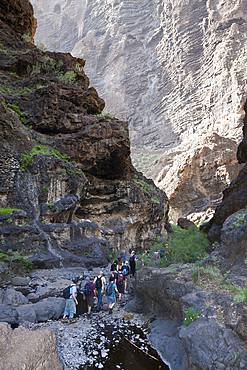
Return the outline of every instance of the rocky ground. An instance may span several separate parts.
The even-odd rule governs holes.
[[[17,330],[27,337],[27,343],[32,332],[39,333],[46,329],[50,329],[56,334],[59,357],[65,368],[72,369],[83,369],[108,368],[109,362],[114,360],[109,356],[114,356],[114,347],[122,347],[121,341],[129,340],[140,348],[144,352],[153,354],[149,337],[152,325],[148,317],[142,314],[126,312],[125,306],[133,295],[133,279],[129,280],[129,293],[123,295],[121,302],[118,301],[111,316],[109,315],[107,300],[104,296],[100,313],[93,309],[92,316],[89,320],[86,314],[86,306],[79,292],[76,320],[75,324],[64,323],[60,320],[65,300],[58,296],[74,276],[81,276],[81,283],[82,287],[90,276],[97,276],[99,269],[88,270],[80,268],[68,268],[66,269],[40,270],[30,274],[30,280],[26,277],[13,277],[11,284],[2,287],[1,294],[2,300],[0,321],[7,321],[14,326],[20,324]],[[120,356],[115,365],[120,369],[128,369],[124,356]],[[14,335],[16,328],[11,335],[17,343],[16,352],[20,348],[20,344]],[[102,271],[108,278],[109,274],[109,266]],[[37,343],[41,340],[38,333],[38,337],[34,336]],[[166,369],[165,365],[160,361],[160,368]],[[153,362],[151,357],[147,356],[149,361]],[[42,346],[39,353],[43,353]],[[3,333],[7,330],[2,328]],[[177,353],[178,358],[182,356]],[[14,284],[23,284],[18,286]],[[22,294],[20,290],[27,295]]]
[[[125,362],[116,360],[110,349],[119,347],[124,336],[150,354],[149,341],[171,370],[213,370],[217,369],[234,370],[245,369],[247,365],[246,330],[246,244],[247,210],[242,210],[229,217],[225,222],[221,231],[221,243],[210,255],[198,265],[191,264],[183,265],[171,265],[165,268],[142,267],[137,273],[136,277],[129,280],[128,294],[125,294],[121,303],[117,303],[112,315],[108,313],[105,298],[100,312],[94,312],[89,320],[85,317],[86,307],[79,294],[78,316],[75,324],[63,324],[60,320],[65,301],[61,296],[62,291],[70,282],[73,277],[80,276],[82,287],[91,275],[96,276],[101,268],[88,269],[80,267],[55,268],[50,270],[39,270],[29,273],[29,277],[14,276],[9,282],[1,285],[0,321],[7,322],[15,327],[19,324],[18,330],[25,328],[35,332],[45,329],[52,330],[56,335],[59,355],[65,365],[71,369],[89,369],[105,368],[113,358],[119,369],[129,370]],[[109,277],[109,265],[103,269],[105,275]]]

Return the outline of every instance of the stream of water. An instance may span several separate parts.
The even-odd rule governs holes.
[[[79,368],[81,370],[96,370],[100,369],[111,370],[115,369],[124,370],[167,370],[170,368],[164,364],[155,350],[150,345],[147,338],[145,329],[135,326],[130,323],[126,326],[115,326],[105,323],[99,327],[98,331],[99,335],[96,340],[100,348],[100,335],[104,335],[107,341],[104,345],[104,350],[99,350],[97,361],[92,365],[85,365]],[[134,345],[138,347],[137,349]]]

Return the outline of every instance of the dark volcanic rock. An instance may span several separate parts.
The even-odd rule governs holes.
[[[183,327],[179,332],[179,336],[183,343],[186,347],[187,353],[193,365],[198,369],[204,369],[208,368],[215,369],[225,369],[234,356],[234,345],[242,346],[239,340],[238,343],[233,333],[226,329],[218,326],[215,320],[208,320],[201,318],[193,322],[187,327]],[[236,358],[234,364],[237,366]],[[238,366],[233,368],[239,368]]]
[[[17,306],[20,304],[24,304],[28,303],[28,300],[22,293],[10,288],[5,291],[2,296],[2,301],[3,305],[6,305]]]
[[[183,229],[188,230],[189,227],[194,226],[196,225],[191,221],[185,218],[179,218],[177,222],[177,225],[181,227]]]
[[[16,309],[19,315],[19,321],[21,322],[25,321],[34,322],[32,323],[36,322],[36,312],[32,304],[28,304],[26,305],[22,305],[17,307]]]
[[[190,370],[188,361],[188,357],[184,346],[179,337],[177,326],[182,324],[179,322],[175,322],[171,320],[166,320],[158,319],[151,323],[151,333],[149,338],[153,346],[158,349],[159,353],[165,361],[167,363],[169,363],[169,369],[186,370]]]
[[[246,340],[246,309],[245,304],[236,304],[231,296],[227,296],[225,292],[201,290],[191,282],[184,282],[184,274],[191,272],[190,266],[173,266],[164,269],[144,268],[137,272],[134,288],[135,294],[134,304],[129,303],[125,308],[134,310],[141,307],[143,312],[150,317],[158,319],[153,329],[151,324],[152,339],[162,356],[169,361],[172,369],[181,370],[180,362],[181,358],[175,356],[171,349],[172,343],[180,348],[180,354],[185,361],[188,355],[189,364],[188,369],[200,370],[209,369],[225,369],[231,365],[234,370],[247,367],[245,359],[247,354],[241,344],[241,339]],[[201,313],[201,317],[191,321],[187,326],[182,322],[190,307]],[[172,328],[169,318],[178,320],[176,327]],[[227,277],[234,278],[234,269]],[[237,266],[239,280],[241,281],[241,272]],[[168,333],[170,327],[172,335]],[[186,360],[184,364],[186,370]],[[235,356],[236,352],[240,355]],[[232,250],[232,259],[234,253]]]
[[[31,4],[28,0],[17,0],[13,1],[5,0],[1,0],[0,7],[0,21],[8,25],[13,31],[21,36],[24,34],[29,35],[33,38],[37,25],[36,19],[33,17],[34,11],[33,13],[33,8]]]
[[[16,309],[13,307],[0,305],[0,322],[5,322],[11,325],[18,325],[19,323],[18,317],[18,313]]]
[[[30,280],[28,277],[16,276],[11,279],[11,284],[15,286],[27,286],[29,284]]]
[[[65,298],[60,298],[50,297],[32,305],[36,313],[36,317],[38,321],[46,321],[50,319],[58,319],[61,315],[63,311],[63,309],[65,305]]]
[[[49,252],[45,253],[39,253],[29,257],[29,260],[32,262],[34,270],[35,269],[50,269],[54,267],[59,267],[60,265],[60,259],[51,253]]]

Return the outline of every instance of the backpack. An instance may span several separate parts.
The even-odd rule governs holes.
[[[134,262],[134,256],[135,255],[131,256],[129,260],[130,264],[133,264]]]
[[[117,283],[119,285],[123,284],[123,282],[124,278],[122,273],[119,273]]]
[[[71,285],[70,285],[64,289],[63,292],[63,298],[68,299],[69,299],[71,294],[70,295],[70,291]]]
[[[122,271],[122,272],[125,277],[127,275],[129,271],[129,267],[127,266],[123,266]]]
[[[113,283],[111,282],[107,284],[106,291],[106,295],[108,296],[112,295],[113,291]]]
[[[85,296],[90,296],[92,292],[91,291],[91,284],[93,283],[90,282],[88,282],[85,284],[84,291]]]
[[[102,282],[101,277],[97,277],[95,284],[95,287],[98,289],[102,288]]]
[[[111,266],[110,272],[111,271],[115,271],[116,269],[116,264],[114,262]]]

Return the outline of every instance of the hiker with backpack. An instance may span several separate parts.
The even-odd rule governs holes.
[[[97,306],[97,311],[100,311],[102,301],[102,297],[104,293],[106,282],[105,278],[102,271],[100,271],[98,277],[95,278],[94,281],[95,286],[97,294],[98,299]]]
[[[117,271],[118,267],[118,261],[116,260],[115,259],[114,263],[111,264],[110,271],[111,272]]]
[[[130,270],[128,265],[128,261],[125,261],[125,264],[123,266],[122,271],[124,278],[124,292],[127,293],[128,293],[127,290],[127,280],[128,282],[129,274]]]
[[[117,277],[117,288],[119,295],[119,303],[121,300],[122,295],[124,292],[124,276],[122,272],[123,271],[119,271]]]
[[[131,256],[129,260],[130,269],[130,273],[133,277],[135,275],[136,269],[136,257],[134,253],[134,251],[132,251],[131,254]]]
[[[87,316],[89,319],[91,316],[91,310],[94,304],[94,297],[97,299],[94,281],[94,278],[92,277],[91,276],[89,282],[86,283],[83,290],[83,299],[86,300],[88,309]]]
[[[73,284],[69,285],[65,290],[64,288],[63,295],[66,300],[66,303],[64,312],[63,317],[61,321],[64,323],[67,323],[66,316],[70,317],[69,318],[69,323],[73,323],[77,322],[73,319],[75,312],[76,314],[76,305],[78,305],[77,296],[77,285],[79,281],[79,279],[77,276],[74,280],[73,278]]]
[[[116,293],[118,293],[117,287],[114,281],[114,277],[110,275],[109,282],[106,287],[106,296],[109,303],[109,314],[112,314],[112,311],[114,306],[116,302]]]

